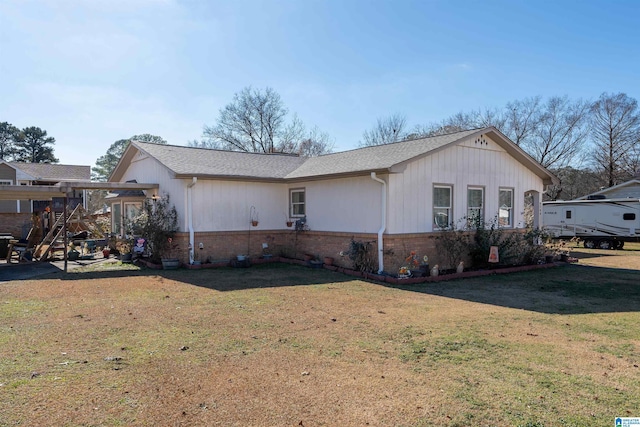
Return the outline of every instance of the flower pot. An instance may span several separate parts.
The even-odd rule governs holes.
[[[120,255],[120,260],[123,262],[130,262],[132,259],[132,254],[130,253],[125,253]]]
[[[329,257],[324,257],[324,264],[329,265],[333,265],[334,259],[335,258]]]
[[[253,220],[252,222],[251,220],[251,225],[255,227],[259,225],[258,224],[259,222],[255,220]]]
[[[240,261],[245,261],[246,257],[243,255],[237,255],[237,260]]]
[[[292,227],[293,225],[293,221],[286,221],[286,226],[288,227]]]
[[[103,257],[105,258],[109,258],[110,254],[110,250],[106,249],[103,249],[102,254],[103,252]]]
[[[168,269],[166,270],[173,269],[177,269],[180,265],[180,261],[177,259],[165,258],[161,260],[162,262],[163,269]]]
[[[306,254],[304,256],[304,260],[307,261],[311,261],[314,257],[312,255]]]
[[[72,250],[68,252],[67,255],[68,260],[76,260],[80,257],[80,253],[79,252],[75,250]]]

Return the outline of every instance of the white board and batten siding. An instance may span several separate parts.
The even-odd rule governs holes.
[[[252,182],[209,180],[200,179],[192,190],[193,205],[194,211],[193,226],[195,232],[218,231],[263,230],[284,229],[286,220],[285,215],[288,209],[288,191],[286,184]],[[257,228],[250,225],[252,205],[255,209],[255,216],[259,220]]]
[[[302,182],[288,185],[290,189],[305,188],[306,207],[305,205],[308,225],[311,230],[322,231],[365,233],[375,233],[380,229],[381,217],[382,185],[374,180],[369,176]]]
[[[433,232],[433,185],[449,185],[453,187],[452,219],[454,224],[467,215],[467,188],[472,187],[482,187],[484,191],[484,216],[487,221],[493,219],[498,213],[500,188],[512,189],[514,196],[514,222],[516,227],[523,225],[524,193],[533,190],[542,193],[543,185],[539,177],[511,156],[495,142],[486,137],[487,144],[477,145],[472,139],[408,162],[404,171],[389,175],[389,211],[387,232],[391,234]]]
[[[258,229],[275,229],[286,228],[284,215],[288,209],[288,190],[285,184],[199,179],[192,188],[193,218],[193,227],[195,232],[248,230],[250,226],[251,205],[255,207],[259,218]],[[188,186],[193,183],[191,179],[176,179],[168,169],[154,159],[139,153],[123,176],[122,182],[134,179],[138,182],[153,182],[159,184],[159,196],[171,194],[171,202],[177,209],[180,231],[188,231],[188,196]]]

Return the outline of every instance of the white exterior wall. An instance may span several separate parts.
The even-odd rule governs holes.
[[[485,221],[492,220],[498,213],[499,188],[510,188],[514,190],[514,222],[516,227],[523,225],[524,195],[526,191],[534,190],[543,193],[543,184],[540,178],[508,154],[497,144],[485,136],[487,143],[479,146],[472,140],[467,141],[408,163],[403,172],[390,175],[390,190],[388,228],[387,232],[391,234],[404,233],[429,232],[433,231],[433,184],[447,184],[453,186],[453,206],[452,219],[454,223],[467,215],[467,187],[472,186],[484,187],[484,211]]]
[[[193,218],[193,228],[195,232],[247,230],[250,228],[250,207],[255,206],[259,216],[259,225],[250,229],[286,229],[285,214],[288,210],[288,191],[286,184],[211,180],[199,179],[192,188]],[[191,179],[173,179],[169,170],[154,159],[138,153],[122,178],[122,182],[135,179],[138,183],[159,183],[159,196],[170,194],[172,203],[176,207],[180,231],[188,232],[187,186],[192,183]]]
[[[285,215],[288,209],[288,199],[287,186],[284,184],[210,180],[199,179],[192,189],[192,195],[194,211],[193,226],[195,232],[215,231],[287,229]],[[250,223],[251,206],[255,207],[259,220],[258,227],[253,227]]]
[[[381,184],[372,180],[369,176],[337,179],[288,184],[288,189],[305,188],[307,224],[311,230],[318,231],[352,232],[357,233],[374,233],[379,230],[381,219]],[[287,189],[287,204],[290,198]]]
[[[289,189],[305,188],[306,211],[309,228],[314,231],[366,233],[377,233],[381,224],[381,184],[373,180],[368,176],[287,183],[271,183],[198,179],[192,190],[194,215],[193,226],[195,232],[251,230],[286,230],[285,217],[290,217]],[[387,182],[388,207],[386,233],[391,234],[433,232],[433,184],[448,184],[453,186],[453,207],[452,218],[454,222],[466,216],[467,204],[467,187],[472,186],[484,187],[484,220],[492,220],[498,213],[499,188],[511,188],[514,192],[514,223],[516,227],[523,225],[524,193],[531,190],[543,193],[542,179],[512,157],[496,143],[485,136],[486,144],[478,145],[472,139],[410,162],[391,174],[377,176]],[[188,231],[187,204],[187,188],[192,179],[173,179],[167,169],[153,159],[139,153],[123,176],[122,182],[133,179],[141,183],[158,183],[160,196],[170,192],[172,203],[176,206],[181,231]],[[255,207],[259,216],[259,226],[250,227],[250,206]]]

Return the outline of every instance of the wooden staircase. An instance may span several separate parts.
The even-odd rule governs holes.
[[[40,261],[47,260],[56,250],[64,250],[64,215],[59,214],[54,224],[47,234],[37,246],[34,252],[34,259]],[[67,206],[67,230],[72,232],[87,231],[95,238],[104,238],[104,236],[94,220],[89,216],[87,212],[81,205],[77,205],[69,214],[69,209]]]

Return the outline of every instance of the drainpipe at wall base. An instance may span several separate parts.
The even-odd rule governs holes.
[[[378,274],[381,274],[384,270],[384,246],[383,235],[386,228],[387,200],[386,182],[383,180],[377,177],[375,172],[371,172],[371,177],[374,181],[378,182],[382,185],[381,190],[381,224],[380,228],[378,232],[378,239],[377,243],[378,247],[378,266],[379,264]]]
[[[194,260],[194,237],[193,222],[192,189],[197,182],[197,177],[192,177],[192,181],[187,187],[187,210],[189,238],[189,264],[193,264]]]

